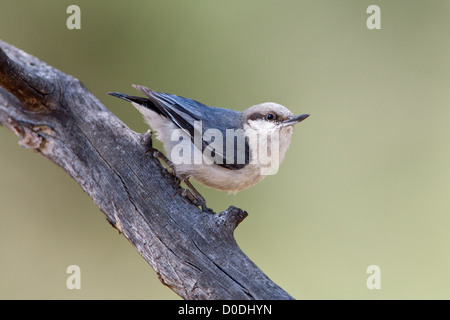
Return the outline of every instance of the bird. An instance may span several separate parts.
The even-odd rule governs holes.
[[[268,175],[276,173],[290,145],[294,126],[309,117],[309,113],[295,116],[285,107],[272,101],[251,106],[242,112],[228,108],[212,107],[191,99],[176,95],[155,91],[140,85],[133,85],[144,97],[130,95],[118,92],[108,92],[109,95],[128,101],[143,115],[144,119],[162,143],[167,156],[166,160],[176,176],[183,181],[188,183],[189,188],[193,189],[202,206],[204,199],[190,183],[189,179],[199,182],[208,187],[234,194],[251,187],[260,182]]]

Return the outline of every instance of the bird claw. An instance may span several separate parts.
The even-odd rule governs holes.
[[[187,197],[197,206],[200,206],[202,209],[202,211],[212,213],[214,211],[206,206],[206,201],[202,195],[198,192],[188,179],[183,179],[183,182],[187,185],[189,189],[183,189],[183,193],[187,192],[191,195]],[[188,197],[193,197],[191,198]]]
[[[202,211],[212,213],[214,211],[206,206],[206,201],[200,194],[200,197],[198,192],[197,190],[198,195],[194,192],[192,190],[188,189],[181,188],[180,190],[176,191],[174,195],[172,197],[173,200],[177,194],[179,194],[190,201],[195,205],[202,208]]]
[[[203,197],[194,187],[187,178],[182,178],[178,177],[176,173],[175,166],[162,152],[157,149],[150,147],[145,153],[152,152],[153,156],[160,160],[166,164],[169,172],[176,178],[179,185],[183,181],[187,185],[189,189],[184,189],[178,190],[172,197],[172,199],[179,193],[181,192],[181,196],[191,201],[195,205],[202,208],[202,211],[211,213],[214,211],[206,206],[206,201]]]
[[[146,153],[150,153],[151,152],[155,158],[159,159],[162,162],[167,166],[168,170],[173,176],[177,178],[177,180],[181,180],[180,179],[176,174],[175,166],[162,152],[155,148],[151,147],[146,151]]]

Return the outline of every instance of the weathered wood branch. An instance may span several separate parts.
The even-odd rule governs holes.
[[[107,220],[125,236],[157,273],[161,281],[184,299],[292,299],[292,297],[269,279],[239,248],[233,236],[234,229],[248,215],[245,211],[232,207],[223,212],[215,214],[203,212],[179,194],[180,187],[172,175],[147,151],[151,142],[150,134],[139,134],[132,131],[118,119],[76,79],[57,70],[34,57],[0,40],[0,124],[9,128],[20,137],[20,144],[41,154],[61,167],[72,176],[106,216]]]

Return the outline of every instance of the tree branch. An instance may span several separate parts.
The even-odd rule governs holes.
[[[125,236],[157,273],[161,281],[184,299],[292,299],[292,297],[270,280],[239,248],[233,236],[234,229],[248,214],[244,211],[233,206],[221,213],[213,214],[203,212],[179,194],[180,187],[172,175],[147,151],[151,143],[150,133],[140,134],[133,132],[118,119],[76,79],[55,69],[34,57],[0,40],[0,124],[9,128],[20,137],[20,144],[41,154],[61,167],[72,176],[106,216],[107,220]]]

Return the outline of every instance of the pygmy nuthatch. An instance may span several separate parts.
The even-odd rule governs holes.
[[[162,141],[166,154],[172,162],[178,177],[185,181],[191,178],[209,187],[235,193],[250,187],[263,180],[265,176],[276,173],[279,165],[283,160],[290,143],[294,125],[306,119],[309,115],[305,114],[295,116],[284,106],[270,102],[255,105],[242,112],[223,108],[210,107],[190,99],[170,94],[154,91],[142,86],[134,85],[136,89],[142,92],[146,97],[132,96],[112,91],[108,94],[123,99],[132,103],[143,116],[152,129],[158,133],[158,139]]]

